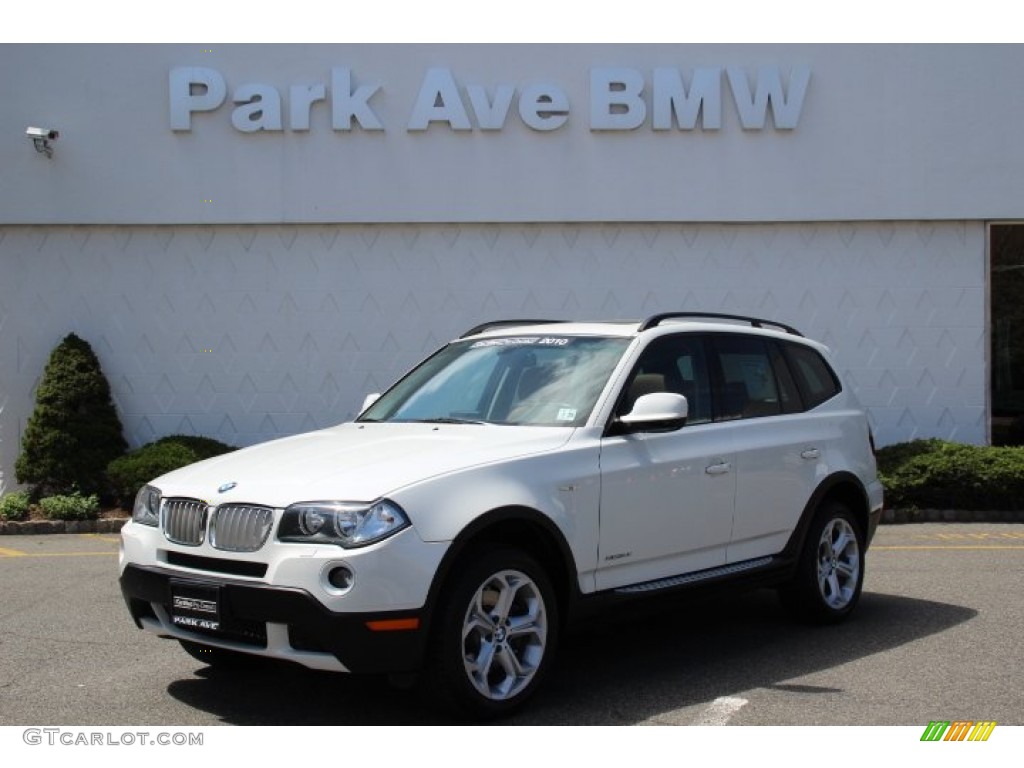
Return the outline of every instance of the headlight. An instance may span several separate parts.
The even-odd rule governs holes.
[[[337,544],[346,548],[360,547],[380,541],[409,526],[409,521],[404,512],[394,503],[387,500],[379,500],[369,504],[363,503],[327,501],[305,502],[292,505],[285,510],[279,529],[278,537],[281,541]]]
[[[159,522],[159,512],[161,500],[161,494],[159,490],[151,486],[147,485],[141,488],[136,497],[132,515],[132,521],[150,526],[157,526]]]

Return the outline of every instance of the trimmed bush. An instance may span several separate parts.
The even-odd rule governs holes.
[[[30,501],[28,492],[24,491],[17,491],[6,495],[0,500],[0,520],[21,520],[28,516]]]
[[[211,458],[237,449],[233,446],[228,445],[212,438],[190,435],[170,435],[155,441],[152,445],[176,444],[184,446],[192,450],[196,457],[195,461]]]
[[[130,508],[139,489],[148,482],[163,474],[195,462],[235,450],[235,448],[210,438],[192,436],[174,435],[155,441],[114,460],[107,466],[107,476],[123,508]]]
[[[18,481],[30,484],[32,497],[69,493],[76,490],[89,494],[103,492],[104,471],[111,460],[123,454],[127,447],[122,432],[122,426],[112,401],[109,385],[89,344],[74,334],[69,334],[53,351],[45,368],[36,395],[36,405],[22,437],[22,449],[14,467]]]
[[[889,446],[878,451],[878,470],[886,492],[885,506],[894,509],[955,509],[977,511],[1017,511],[1024,507],[1024,447],[997,447],[965,445],[936,439],[929,439]]]
[[[99,511],[99,501],[96,495],[83,496],[79,491],[66,495],[56,495],[42,498],[39,503],[39,507],[46,518],[53,520],[91,520],[97,518]]]

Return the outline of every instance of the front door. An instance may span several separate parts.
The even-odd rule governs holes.
[[[704,354],[705,342],[694,333],[656,338],[642,354],[626,386],[617,409],[619,415],[629,412],[637,396],[655,391],[671,391],[687,396],[691,413],[686,425],[674,431],[610,435],[601,440],[601,522],[597,589],[607,589],[664,578],[724,564],[731,532],[736,485],[735,456],[729,429],[723,430],[711,420],[710,380]]]

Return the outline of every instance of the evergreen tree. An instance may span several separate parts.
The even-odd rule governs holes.
[[[71,333],[54,349],[45,368],[36,395],[36,405],[22,437],[22,449],[15,466],[18,482],[32,484],[34,497],[54,493],[61,494],[79,490],[86,494],[105,493],[105,470],[110,461],[124,454],[127,445],[122,433],[122,426],[111,398],[110,388],[96,356],[88,343]]]

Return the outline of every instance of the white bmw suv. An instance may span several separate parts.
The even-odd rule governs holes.
[[[541,684],[567,623],[586,609],[670,592],[775,586],[789,608],[804,619],[828,623],[844,619],[859,601],[868,546],[880,518],[882,500],[867,418],[829,361],[826,348],[782,324],[745,317],[675,312],[631,322],[502,321],[476,327],[426,359],[347,424],[258,445],[170,472],[141,489],[122,537],[119,584],[138,627],[179,641],[186,651],[208,664],[234,664],[258,655],[344,673],[418,673],[426,688],[458,712],[478,717],[506,714],[522,704]]]

